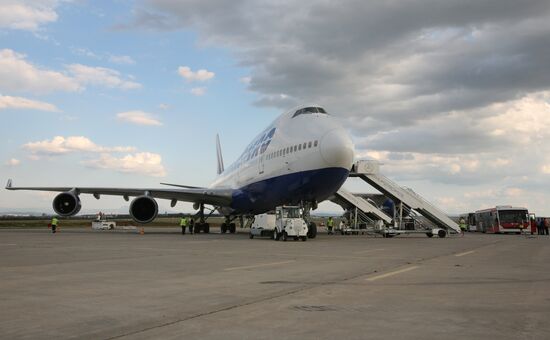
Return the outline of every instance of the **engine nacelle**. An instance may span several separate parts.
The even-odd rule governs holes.
[[[148,196],[141,196],[134,198],[130,205],[129,212],[134,221],[138,222],[143,224],[152,222],[156,218],[158,214],[158,205],[155,199]]]
[[[81,202],[79,196],[72,192],[64,192],[59,194],[54,198],[53,203],[53,208],[56,213],[61,216],[66,217],[72,216],[78,213],[81,209]]]

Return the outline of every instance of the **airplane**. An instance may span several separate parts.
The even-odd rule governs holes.
[[[229,224],[232,218],[247,216],[264,213],[283,205],[300,205],[308,215],[310,209],[315,209],[318,203],[330,198],[347,179],[354,160],[354,145],[348,133],[338,121],[319,105],[301,105],[282,114],[252,140],[240,156],[230,167],[224,168],[219,135],[216,136],[217,163],[217,178],[207,187],[199,187],[164,183],[172,188],[125,188],[89,187],[14,187],[11,178],[5,188],[9,190],[30,190],[60,192],[53,200],[53,209],[59,216],[66,217],[76,215],[81,210],[80,194],[92,194],[97,200],[102,195],[118,195],[129,201],[129,197],[135,197],[130,204],[129,213],[136,222],[145,224],[154,220],[158,214],[158,205],[155,199],[169,199],[173,208],[178,201],[193,202],[194,209],[198,211],[200,220],[195,226],[197,231],[209,232],[209,226],[204,217],[204,205],[210,205],[226,217],[226,222],[222,226],[222,233],[226,231],[235,232],[235,224]],[[309,237],[315,237],[317,227],[311,222]]]

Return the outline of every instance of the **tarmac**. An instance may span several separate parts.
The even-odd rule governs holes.
[[[135,231],[94,231],[87,229],[62,229],[54,235],[45,230],[0,230],[0,337],[8,339],[74,338],[95,339],[363,339],[464,339],[550,339],[550,237],[538,236],[467,234],[463,237],[429,238],[419,235],[390,238],[360,236],[322,235],[306,242],[283,242],[257,238],[250,240],[244,231],[234,234],[180,235],[177,228],[146,228],[143,236]]]

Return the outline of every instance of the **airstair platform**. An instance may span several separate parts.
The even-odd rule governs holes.
[[[342,188],[336,192],[334,201],[342,206],[355,207],[361,211],[373,220],[381,220],[389,224],[392,222],[392,218],[385,213],[379,209],[373,204],[361,197],[355,195]]]
[[[355,163],[350,173],[349,177],[359,177],[388,197],[392,199],[396,204],[400,203],[422,215],[436,225],[440,227],[460,232],[458,224],[448,217],[448,215],[422,197],[411,189],[400,186],[379,172],[379,162],[360,160]]]

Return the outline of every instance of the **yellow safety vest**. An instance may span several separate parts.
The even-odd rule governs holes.
[[[187,218],[182,218],[180,221],[180,226],[184,227],[187,226]]]
[[[332,227],[333,227],[334,221],[331,219],[330,218],[327,222],[327,226]]]
[[[52,217],[51,225],[53,225],[57,226],[58,222],[58,219],[54,217],[53,219]]]

